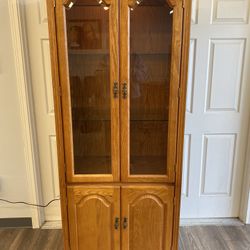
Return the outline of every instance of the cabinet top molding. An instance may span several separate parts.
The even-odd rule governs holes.
[[[65,7],[70,8],[78,1],[76,0],[62,0],[62,3]],[[114,0],[103,0],[100,2],[106,5],[111,5],[111,2]],[[96,0],[97,4],[99,1]]]
[[[62,2],[64,6],[69,8],[70,6],[70,8],[78,1],[76,0],[62,0]],[[176,4],[177,0],[166,0],[166,3],[172,8],[174,8]],[[128,0],[128,6],[134,6],[138,0],[137,1],[135,0]],[[113,0],[102,0],[102,2],[108,5],[110,5]]]

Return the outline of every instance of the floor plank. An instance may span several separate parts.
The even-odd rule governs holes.
[[[250,250],[250,226],[194,226],[190,227],[181,227],[180,231],[179,246],[180,250],[213,250]]]
[[[190,227],[186,226],[180,228],[179,250],[250,250],[250,226],[192,226]],[[0,250],[63,250],[63,246],[62,231],[58,229],[51,230],[47,229],[0,229]]]

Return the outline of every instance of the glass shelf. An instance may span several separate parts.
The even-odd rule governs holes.
[[[88,50],[74,49],[70,49],[69,52],[70,55],[109,55],[109,51],[107,50]]]

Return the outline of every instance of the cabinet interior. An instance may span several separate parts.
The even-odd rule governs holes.
[[[73,134],[75,174],[111,174],[111,100],[112,90],[110,82],[110,56],[109,29],[109,11],[95,1],[77,1],[72,9],[67,12],[68,53],[70,80],[72,127]],[[172,19],[171,10],[164,0],[153,1],[145,0],[136,7],[130,8],[130,117],[130,173],[134,175],[149,174],[162,175],[166,174],[167,155],[169,106],[172,30]]]

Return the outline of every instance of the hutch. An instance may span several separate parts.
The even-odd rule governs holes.
[[[78,250],[162,250],[177,249],[179,220],[181,180],[182,153],[184,133],[184,124],[189,38],[191,0],[47,0],[49,24],[53,83],[56,122],[62,214],[65,249]]]

